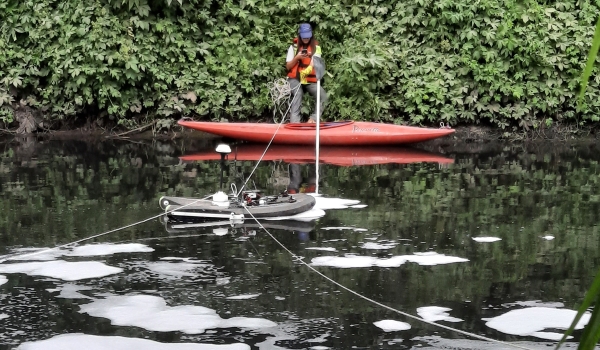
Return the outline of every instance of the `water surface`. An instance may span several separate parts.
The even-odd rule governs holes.
[[[591,145],[496,145],[479,150],[466,144],[436,148],[440,163],[373,164],[360,159],[348,166],[322,164],[318,200],[326,214],[316,220],[271,222],[267,233],[248,222],[241,226],[181,227],[158,218],[127,229],[43,254],[22,256],[40,249],[69,243],[161,214],[157,203],[161,195],[205,196],[220,188],[220,166],[217,160],[184,162],[178,157],[212,151],[213,142],[48,141],[30,142],[15,140],[4,143],[0,161],[0,182],[5,197],[0,202],[0,254],[14,259],[0,263],[0,349],[23,349],[83,347],[176,349],[183,343],[196,344],[196,348],[251,349],[312,349],[505,348],[402,316],[349,293],[295,260],[278,242],[326,276],[361,295],[403,312],[479,335],[532,348],[546,348],[568,326],[598,267],[598,219],[599,211],[598,179],[600,152]],[[261,162],[249,184],[277,194],[289,183],[289,164],[281,160]],[[239,183],[251,173],[256,161],[227,161],[226,181]],[[303,163],[298,172],[309,181],[313,168]],[[576,332],[568,346],[573,347],[581,332]]]

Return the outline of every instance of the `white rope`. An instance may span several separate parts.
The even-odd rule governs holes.
[[[326,276],[302,260],[303,259],[289,250],[268,231],[254,216],[248,209],[247,207],[244,207],[249,214],[266,233],[280,246],[292,256],[293,260],[299,261],[302,264],[326,280],[348,292],[365,300],[388,310],[392,311],[409,318],[434,326],[459,333],[471,337],[478,339],[525,350],[534,350],[529,348],[515,344],[508,343],[472,333],[429,321],[396,309],[369,298],[345,286]]]
[[[292,90],[294,90],[294,99],[301,85],[300,83],[295,89],[291,89],[288,81],[284,79],[278,79],[273,83],[273,87],[270,89],[274,102],[278,101],[286,97],[282,94],[287,94],[288,100]],[[256,164],[240,189],[237,193],[233,193],[237,198],[243,190],[261,162],[273,141],[279,129],[286,119],[285,117],[291,108],[291,103],[287,110],[283,115],[281,120],[278,124],[277,128],[262,154],[258,160]]]
[[[0,259],[0,263],[4,263],[4,262],[18,258],[23,258],[33,256],[51,251],[57,249],[65,248],[71,245],[77,244],[82,242],[96,238],[128,228],[147,222],[168,214],[172,212],[194,204],[198,202],[203,201],[212,196],[210,195],[205,197],[176,208],[140,221],[121,227],[98,234],[85,238],[65,244],[43,250],[38,251],[30,253],[16,255],[2,259]]]

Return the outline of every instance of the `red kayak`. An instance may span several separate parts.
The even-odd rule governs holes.
[[[424,128],[380,123],[366,122],[342,121],[344,122],[325,122],[320,124],[320,144],[344,146],[357,145],[387,145],[416,143],[442,137],[454,133],[455,129],[445,128]],[[308,123],[273,124],[267,123],[238,123],[200,122],[180,120],[178,124],[184,127],[224,137],[260,143],[268,143],[275,133],[274,144],[297,144],[314,145],[316,138],[316,125]]]
[[[341,166],[353,166],[394,163],[399,164],[422,162],[445,163],[453,163],[454,159],[420,150],[400,147],[358,147],[322,146],[319,157],[321,163],[331,164]],[[315,146],[283,145],[271,145],[263,158],[264,161],[283,161],[287,163],[315,163]],[[250,161],[255,161],[259,159],[265,150],[265,144],[243,144],[231,147],[233,152],[227,156],[229,160]],[[180,157],[184,161],[196,161],[219,160],[221,155],[212,150]]]

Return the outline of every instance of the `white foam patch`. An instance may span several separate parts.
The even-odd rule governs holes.
[[[386,332],[395,331],[400,331],[407,330],[411,329],[411,328],[410,324],[403,322],[392,320],[382,320],[372,323],[376,326]]]
[[[72,256],[100,256],[111,255],[121,253],[136,253],[153,252],[154,249],[143,244],[135,243],[128,243],[126,244],[96,244],[80,246],[74,248],[71,252],[65,255]]]
[[[57,259],[64,254],[63,250],[56,248],[55,249],[49,248],[21,248],[13,250],[17,256],[8,257],[8,261],[25,261],[23,260],[32,261],[49,261]]]
[[[74,281],[86,279],[103,277],[119,273],[123,271],[121,268],[112,267],[100,262],[93,261],[85,262],[68,262],[60,260],[54,261],[18,263],[0,265],[0,273],[24,273],[29,275],[50,277],[68,281]]]
[[[367,242],[362,245],[361,248],[365,249],[378,250],[384,250],[393,248],[398,244],[396,243],[383,243],[371,242]]]
[[[231,281],[231,277],[219,277],[215,279],[216,285],[219,286],[229,284]]]
[[[364,228],[348,227],[325,227],[320,229],[325,230],[348,230],[359,231],[363,232],[364,231],[368,231],[368,230]]]
[[[477,242],[485,243],[489,243],[499,241],[501,240],[501,238],[495,237],[472,237],[473,240]]]
[[[190,334],[203,333],[206,329],[229,328],[233,327],[254,329],[274,327],[278,325],[271,321],[260,318],[234,317],[226,319],[220,317],[215,310],[199,306],[168,306],[164,299],[156,296],[144,295],[136,295],[134,296],[110,296],[105,299],[96,300],[89,304],[81,305],[80,312],[95,317],[101,317],[110,319],[112,325],[139,327],[151,331],[166,332],[179,331]]]
[[[321,343],[326,342],[329,337],[331,337],[331,333],[327,332],[316,336],[316,335],[312,338],[306,340],[307,343]],[[312,347],[310,348],[312,349],[326,349],[329,347],[317,345]]]
[[[194,270],[203,269],[213,266],[212,264],[208,264],[204,261],[200,261],[187,258],[180,258],[166,257],[161,259],[161,261],[151,262],[147,263],[146,266],[152,272],[162,275],[163,278],[179,278],[197,276],[197,272]]]
[[[162,343],[146,339],[130,338],[118,336],[99,336],[74,333],[76,334],[69,334],[59,335],[49,339],[35,342],[27,342],[20,345],[16,350],[46,350],[50,349],[71,350],[79,350],[83,349],[90,350],[104,350],[108,349],[115,350],[128,350],[133,349],[156,350],[207,350],[211,349],[220,350],[247,350],[252,349],[248,345],[240,343],[223,345],[217,344],[177,343]]]
[[[47,248],[24,248],[16,250],[19,255],[8,258],[8,260],[23,261],[48,261],[55,260],[62,256],[75,256],[80,257],[113,255],[119,253],[130,253],[151,252],[155,250],[143,244],[135,243],[127,243],[125,244],[93,244],[80,246],[72,248],[57,248],[53,249]]]
[[[285,343],[289,344],[289,341],[298,340],[302,341],[297,334],[299,323],[303,325],[303,321],[291,321],[283,322],[275,328],[271,328],[267,330],[262,330],[262,332],[270,334],[263,341],[254,344],[254,348],[268,350],[285,350],[290,349],[287,347],[281,347],[280,344]],[[301,339],[309,343],[311,339],[307,339],[303,337]],[[293,316],[289,315],[294,319],[296,319]]]
[[[531,333],[531,337],[532,336],[543,339],[550,340],[559,341],[564,335],[560,333],[548,332],[535,332]],[[567,339],[572,339],[573,337],[568,335]]]
[[[260,293],[258,294],[247,294],[232,296],[226,298],[226,299],[233,300],[240,300],[253,299],[258,297],[259,295],[260,297]]]
[[[317,209],[327,210],[336,209],[346,209],[352,206],[357,205],[361,202],[358,200],[350,200],[346,199],[336,198],[323,197],[319,195],[315,195],[311,194],[316,200],[315,206],[312,208]]]
[[[550,235],[545,235],[547,236],[543,236],[542,239],[548,240],[552,240],[556,238],[555,237]]]
[[[417,314],[422,318],[427,321],[432,322],[440,321],[455,322],[460,322],[464,320],[457,318],[449,316],[448,310],[449,312],[452,309],[442,307],[434,306],[423,307],[417,308]]]
[[[359,205],[354,205],[350,206],[351,208],[360,209],[367,207],[367,205],[365,204],[357,204]]]
[[[53,289],[47,289],[47,291],[52,292],[60,292],[57,298],[76,299],[94,299],[78,292],[84,290],[92,290],[92,288],[85,286],[81,286],[69,283],[58,287]]]
[[[512,303],[508,303],[502,304],[502,306],[507,307],[517,306],[532,307],[541,306],[555,308],[560,308],[564,307],[564,304],[560,302],[543,302],[539,300],[534,300],[532,301],[517,301]]]
[[[324,266],[344,268],[352,268],[378,266],[379,267],[398,267],[407,262],[413,262],[422,265],[428,265],[426,266],[464,262],[470,261],[467,259],[443,255],[433,252],[427,253],[416,253],[412,255],[395,256],[387,259],[368,256],[347,255],[343,257],[330,256],[316,257],[312,259],[312,265],[317,266]]]
[[[2,285],[8,282],[8,280],[6,276],[0,275],[0,285]]]
[[[308,247],[304,249],[311,250],[316,250],[323,251],[336,252],[337,250],[336,248],[330,247]]]
[[[5,314],[0,314],[0,320],[7,318],[9,318],[9,315]]]
[[[568,329],[576,314],[573,310],[542,307],[533,307],[515,310],[512,310],[502,315],[493,318],[483,319],[488,327],[495,329],[503,333],[522,336],[532,336],[545,339],[555,340],[557,336],[562,336],[562,333],[548,332],[543,332],[544,329]],[[589,321],[591,314],[586,312],[577,324],[575,329],[582,329]]]

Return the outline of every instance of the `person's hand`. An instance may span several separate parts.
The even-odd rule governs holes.
[[[309,57],[309,55],[304,53],[303,54],[301,50],[296,56],[295,55],[296,60],[300,60],[304,58]]]

